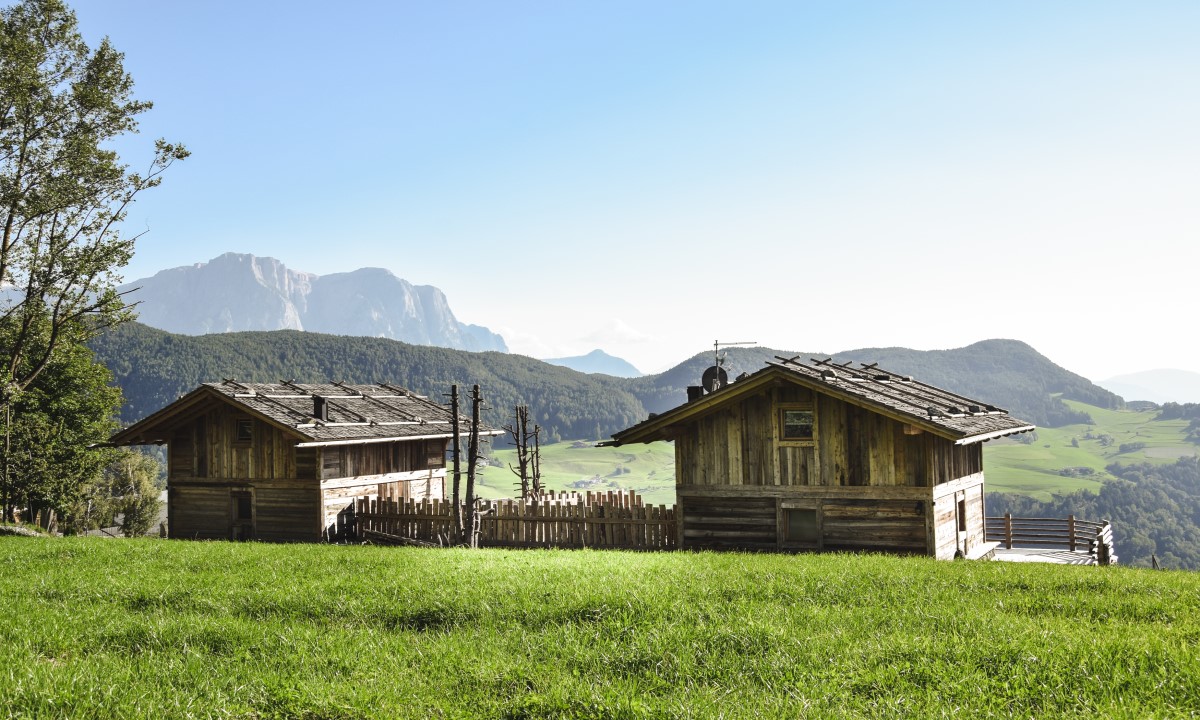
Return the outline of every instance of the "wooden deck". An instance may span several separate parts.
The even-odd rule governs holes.
[[[1115,564],[1118,560],[1114,550],[1111,524],[1107,521],[1097,522],[1080,520],[1071,515],[1066,518],[1016,518],[1006,515],[1002,517],[988,517],[985,521],[985,540],[996,547],[991,554],[992,559],[1009,562],[1034,562],[1090,566]]]
[[[1060,549],[1017,548],[1007,549],[999,546],[993,551],[992,559],[1005,562],[1044,563],[1094,566],[1098,564],[1096,558],[1089,552]]]

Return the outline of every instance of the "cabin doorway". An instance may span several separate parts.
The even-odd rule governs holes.
[[[231,532],[230,536],[232,540],[251,540],[254,536],[254,504],[252,491],[232,491],[231,496]]]

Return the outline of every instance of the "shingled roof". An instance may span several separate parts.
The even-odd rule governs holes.
[[[387,384],[357,384],[335,383],[303,384],[290,382],[270,383],[248,383],[226,380],[204,384],[168,406],[114,435],[109,442],[116,445],[161,443],[166,440],[164,430],[189,409],[212,399],[223,400],[295,436],[300,447],[393,441],[422,438],[451,437],[451,414],[448,407],[399,387]],[[470,416],[460,419],[461,433],[469,432]],[[480,434],[495,435],[503,433],[481,424]],[[319,417],[321,404],[324,408],[324,418]]]
[[[811,359],[807,365],[797,357],[787,358],[776,356],[776,362],[768,362],[767,367],[747,377],[615,434],[612,445],[658,440],[666,437],[666,430],[675,423],[751,391],[777,379],[792,382],[921,428],[959,444],[968,444],[1034,430],[1034,425],[1010,416],[1006,410],[881,369],[874,363],[852,367],[852,363],[837,364],[830,358],[822,360]]]

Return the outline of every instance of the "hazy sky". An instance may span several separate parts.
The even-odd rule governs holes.
[[[953,348],[995,336],[1025,340],[1057,363],[1093,379],[1162,366],[1200,372],[1197,277],[1200,266],[1200,2],[651,2],[322,2],[76,0],[82,31],[93,43],[106,33],[125,56],[141,97],[156,102],[125,157],[139,162],[155,136],[186,142],[195,154],[130,213],[130,229],[146,230],[127,280],[234,251],[276,257],[292,268],[322,274],[373,265],[445,291],[459,319],[498,330],[515,352],[546,358],[603,348],[648,371],[661,370],[721,339],[826,353],[866,346]]]

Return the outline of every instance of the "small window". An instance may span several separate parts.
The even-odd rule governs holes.
[[[783,440],[813,440],[814,414],[812,410],[798,409],[790,409],[784,408],[782,412],[782,430],[781,435]]]
[[[816,509],[785,509],[786,535],[786,541],[792,543],[819,544],[819,533]]]
[[[965,498],[958,501],[957,510],[958,532],[967,532],[967,504]]]
[[[249,419],[237,419],[235,427],[235,442],[250,442],[253,438],[253,421]]]

